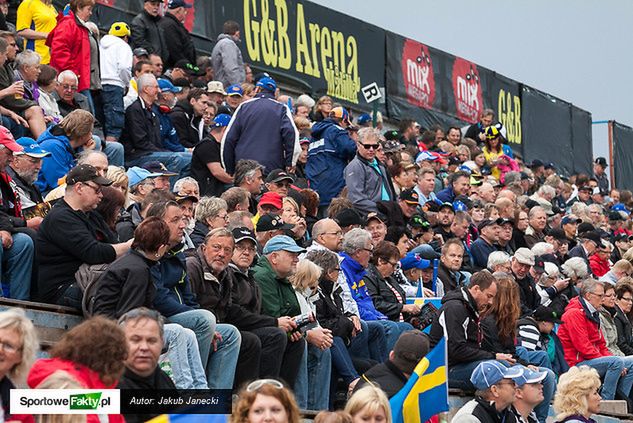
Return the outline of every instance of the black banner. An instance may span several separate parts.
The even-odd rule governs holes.
[[[615,186],[619,189],[624,189],[633,190],[633,128],[612,121],[613,160],[613,168],[615,180]]]
[[[521,87],[519,83],[504,76],[494,72],[485,93],[489,95],[489,103],[496,114],[497,118],[503,125],[506,131],[506,138],[508,143],[512,148],[514,152],[524,156],[523,147],[522,112]]]
[[[592,132],[592,119],[590,113],[575,106],[571,105],[572,142],[574,163],[574,173],[584,173],[590,175],[594,174],[592,165],[593,161]]]

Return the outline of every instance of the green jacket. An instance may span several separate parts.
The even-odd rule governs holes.
[[[288,316],[293,317],[301,314],[301,310],[293,287],[290,283],[287,278],[279,278],[273,270],[267,257],[261,256],[253,270],[255,280],[260,286],[262,297],[262,313],[275,317]]]

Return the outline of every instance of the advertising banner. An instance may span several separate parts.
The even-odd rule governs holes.
[[[615,179],[615,186],[619,189],[624,189],[633,190],[633,128],[612,121],[613,160],[613,168]]]

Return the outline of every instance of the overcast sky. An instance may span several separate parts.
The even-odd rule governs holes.
[[[546,0],[488,0],[484,1],[458,0],[316,0],[315,2],[469,60],[570,102],[590,112],[594,121],[613,119],[633,127],[633,80],[632,76],[633,2],[629,0]],[[594,125],[594,152],[598,155],[606,155],[606,125]]]

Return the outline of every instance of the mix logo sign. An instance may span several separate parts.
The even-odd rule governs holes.
[[[10,408],[12,414],[120,414],[120,391],[115,389],[107,390],[76,390],[54,389],[12,389],[10,393]]]
[[[416,41],[406,38],[403,46],[402,63],[402,73],[404,77],[405,88],[408,102],[416,106],[429,109],[433,107],[436,91],[432,60],[427,46]]]
[[[477,65],[461,58],[456,57],[453,65],[452,78],[453,88],[456,105],[457,117],[462,120],[472,123],[477,122],[483,109],[483,96],[481,83],[477,69]]]

